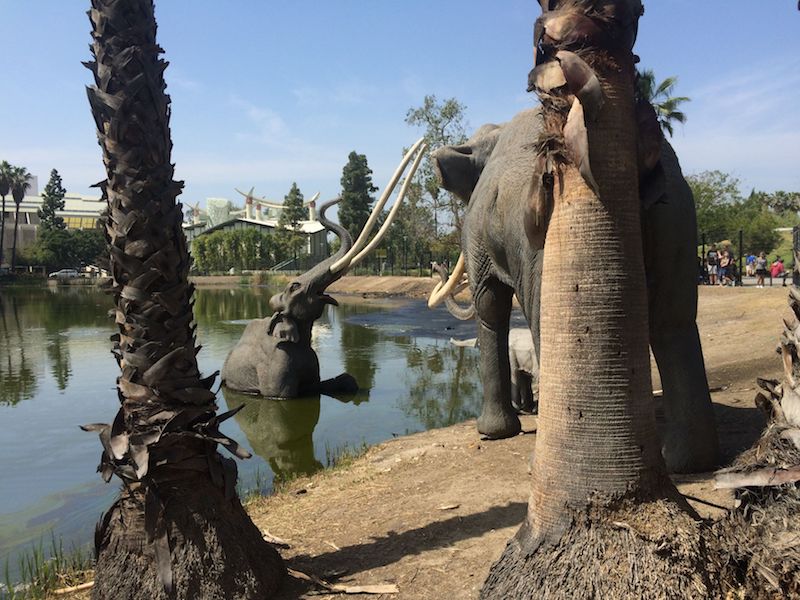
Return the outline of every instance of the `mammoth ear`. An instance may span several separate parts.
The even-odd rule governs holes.
[[[480,176],[492,153],[499,137],[501,127],[494,125],[483,125],[466,144],[455,146],[444,146],[431,154],[435,172],[441,187],[457,196],[463,202],[468,203]]]

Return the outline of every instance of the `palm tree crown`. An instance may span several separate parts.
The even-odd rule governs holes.
[[[31,185],[32,176],[25,167],[12,167],[11,186],[11,192],[15,202],[19,207],[27,191],[30,189]]]
[[[671,96],[678,79],[674,76],[669,77],[657,84],[654,72],[650,69],[638,72],[637,85],[637,93],[652,105],[656,111],[659,123],[663,130],[673,137],[673,122],[685,123],[687,118],[685,113],[678,109],[681,104],[691,101],[690,97]]]

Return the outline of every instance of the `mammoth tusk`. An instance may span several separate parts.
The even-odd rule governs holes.
[[[446,282],[439,282],[431,293],[428,300],[428,307],[433,308],[442,303],[446,297],[452,293],[462,282],[462,277],[465,271],[465,260],[463,252],[460,255],[453,272]]]
[[[381,227],[373,238],[351,261],[349,266],[355,266],[373,249],[378,245],[385,235],[392,223],[403,201],[414,174],[423,158],[427,145],[423,144],[420,148],[418,153],[406,177],[395,202]]]
[[[330,267],[330,271],[333,273],[346,269],[350,264],[354,256],[358,255],[366,244],[368,239],[383,208],[389,198],[406,167],[416,152],[423,146],[424,138],[420,138],[411,148],[406,154],[397,168],[380,198],[376,203],[361,233],[349,251],[342,258],[337,261]]]

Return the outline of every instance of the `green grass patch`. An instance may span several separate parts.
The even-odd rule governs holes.
[[[57,540],[53,534],[48,548],[43,540],[23,554],[17,560],[16,576],[12,576],[10,560],[6,560],[3,571],[3,581],[0,585],[0,597],[4,600],[34,600],[47,598],[57,589],[78,585],[92,579],[94,562],[91,550],[74,546],[68,550],[64,549],[62,539]]]

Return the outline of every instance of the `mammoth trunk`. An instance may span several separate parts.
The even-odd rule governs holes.
[[[548,4],[557,6],[538,22],[540,60],[551,61],[565,73],[539,81],[546,123],[552,128],[542,135],[558,142],[564,153],[543,156],[553,165],[553,205],[544,250],[541,296],[541,349],[539,415],[532,471],[532,489],[526,521],[491,571],[482,591],[483,598],[563,597],[568,598],[680,598],[706,594],[709,586],[702,559],[703,541],[691,510],[669,481],[661,454],[651,393],[647,301],[642,253],[637,160],[637,130],[634,115],[633,56],[620,40],[635,38],[636,2],[567,0]],[[576,60],[581,62],[580,85],[571,80]],[[587,94],[585,86],[596,75],[598,88]],[[593,48],[602,41],[611,46],[605,50]]]

